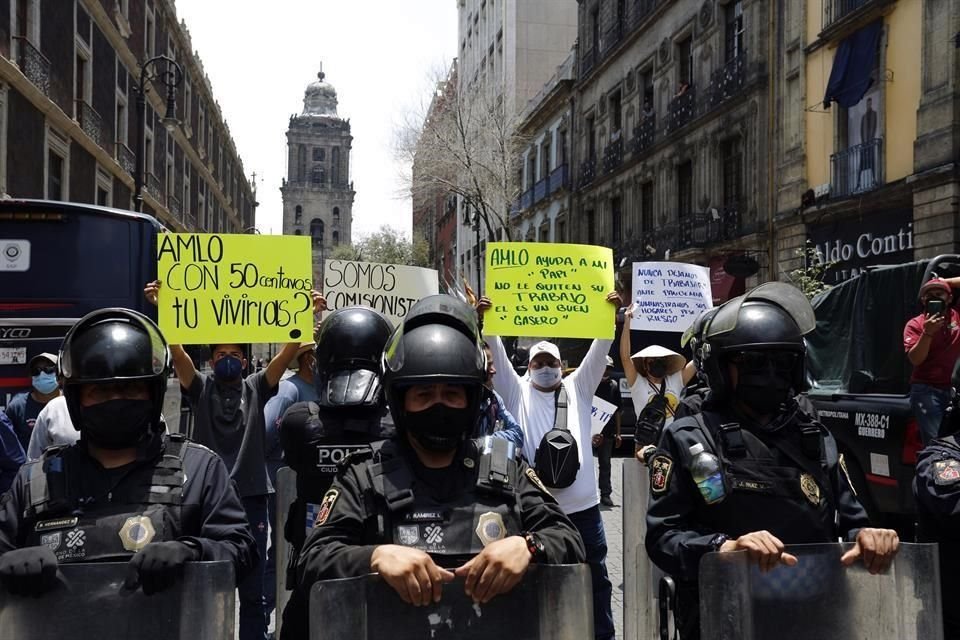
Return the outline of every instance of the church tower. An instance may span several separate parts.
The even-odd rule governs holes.
[[[308,85],[305,92],[303,112],[299,115],[291,116],[287,133],[288,156],[286,177],[281,188],[283,203],[283,233],[290,235],[309,235],[312,239],[314,280],[319,286],[324,261],[339,243],[351,243],[352,210],[355,194],[349,172],[352,139],[349,121],[337,116],[337,92],[326,80],[322,70],[318,75],[318,80]]]

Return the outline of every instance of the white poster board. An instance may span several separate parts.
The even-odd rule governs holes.
[[[327,302],[328,312],[350,306],[361,305],[370,307],[384,314],[395,326],[402,321],[410,307],[423,297],[439,293],[437,270],[410,266],[329,259],[325,261],[323,294]]]
[[[631,302],[635,305],[631,329],[636,330],[675,332],[684,332],[700,314],[713,307],[709,267],[671,262],[634,262],[633,267]]]
[[[594,395],[592,402],[591,419],[592,419],[591,430],[591,435],[594,436],[600,434],[618,408],[616,405]]]

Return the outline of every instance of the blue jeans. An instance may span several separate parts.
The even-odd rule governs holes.
[[[267,495],[243,497],[242,501],[247,517],[251,532],[255,540],[260,560],[250,573],[238,586],[238,592],[240,603],[239,640],[265,640],[267,630],[267,619],[264,602],[264,572],[267,542],[267,520],[268,516]]]
[[[923,384],[912,384],[910,390],[910,401],[913,414],[918,423],[921,437],[924,446],[939,435],[941,424],[951,400],[951,390],[938,388]]]
[[[587,563],[590,565],[593,593],[594,626],[596,640],[612,640],[615,636],[615,629],[612,611],[612,587],[605,564],[607,549],[604,528],[599,506],[595,506],[585,510],[567,515],[579,532],[585,546]]]

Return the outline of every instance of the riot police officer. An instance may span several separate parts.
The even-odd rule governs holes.
[[[307,591],[318,580],[378,573],[406,602],[417,606],[439,601],[444,582],[464,576],[467,595],[477,602],[485,602],[517,585],[531,562],[580,563],[586,556],[578,533],[531,468],[514,456],[512,444],[501,438],[468,439],[478,419],[486,367],[473,308],[448,295],[430,296],[415,304],[391,338],[384,353],[384,387],[398,434],[375,451],[351,455],[322,501],[315,528],[308,538],[298,564],[298,590]]]
[[[77,445],[48,448],[39,460],[24,465],[10,490],[0,500],[0,581],[12,593],[38,595],[55,587],[58,562],[130,561],[125,587],[151,594],[172,585],[188,561],[226,560],[232,562],[238,582],[259,559],[240,501],[224,464],[215,454],[176,435],[165,435],[161,414],[171,360],[166,343],[158,328],[144,315],[125,309],[102,309],[84,316],[64,337],[58,364],[71,421],[81,433]]]
[[[296,561],[323,497],[331,485],[339,463],[352,452],[369,448],[371,443],[381,441],[393,434],[393,426],[384,417],[387,410],[380,379],[382,352],[394,328],[384,316],[371,308],[357,306],[339,309],[331,313],[319,326],[316,337],[314,380],[318,395],[318,401],[294,403],[282,416],[279,432],[285,462],[297,473],[297,498],[289,507],[284,536],[292,548],[287,570],[287,588],[294,589]],[[295,593],[291,596],[290,615],[283,614],[282,637],[305,637],[304,617],[295,613],[304,609],[306,602],[295,602],[305,594]]]
[[[664,430],[657,453],[650,462],[651,501],[648,508],[646,548],[653,562],[678,581],[677,617],[682,639],[699,638],[699,612],[696,580],[701,557],[708,552],[747,551],[763,571],[780,564],[793,565],[797,559],[784,551],[784,544],[837,542],[840,538],[856,543],[841,559],[846,566],[862,557],[871,573],[887,569],[899,544],[895,531],[870,528],[865,511],[858,502],[834,440],[826,429],[799,409],[794,398],[805,385],[805,348],[803,336],[816,326],[812,308],[800,291],[785,283],[769,283],[723,305],[704,327],[701,358],[710,389],[701,414],[677,420]]]
[[[956,543],[960,536],[960,442],[956,434],[932,440],[918,455],[915,478],[913,488],[917,503],[919,524],[918,537],[920,542],[939,542],[940,573],[943,608],[944,638],[954,640],[960,638],[960,611],[952,607],[960,593],[954,577],[960,567],[960,555]]]

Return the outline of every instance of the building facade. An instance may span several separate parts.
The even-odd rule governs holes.
[[[567,56],[577,36],[577,0],[458,0],[458,82],[460,94],[475,103],[483,101],[497,109],[501,120],[495,128],[501,129],[504,141],[512,141],[521,113],[544,86]],[[477,282],[476,253],[481,253],[482,266],[487,238],[501,239],[505,237],[498,219],[485,220],[478,244],[475,226],[476,217],[469,204],[459,197],[457,204],[458,218],[457,236],[458,274],[470,282]],[[509,219],[511,197],[492,204],[505,220]]]
[[[350,155],[352,140],[350,122],[337,114],[337,95],[333,86],[325,81],[324,73],[320,72],[317,80],[306,87],[302,114],[290,118],[287,139],[288,152],[287,175],[281,186],[283,205],[283,233],[291,235],[309,235],[312,239],[314,274],[315,282],[322,282],[323,261],[339,243],[351,244],[352,210],[355,194],[350,177]]]
[[[137,143],[137,100],[143,62],[162,54],[179,62],[185,76],[177,91],[176,114],[179,121],[168,130],[160,120],[165,112],[165,88],[150,74],[145,79],[146,92],[143,209],[174,231],[242,232],[254,225],[256,199],[199,58],[195,54],[186,26],[177,19],[172,0],[14,0],[0,3],[0,192],[14,198],[47,198],[132,209]]]
[[[854,276],[866,266],[928,258],[960,250],[958,159],[960,152],[957,104],[960,81],[956,51],[960,17],[957,2],[948,0],[862,0],[824,4],[810,0],[783,17],[788,40],[782,44],[781,63],[789,59],[784,103],[799,95],[798,104],[808,105],[802,112],[791,108],[783,117],[785,132],[779,155],[782,188],[777,203],[778,252],[782,264],[795,267],[802,263],[801,250],[809,242],[813,260],[832,264],[826,280],[832,285]]]

